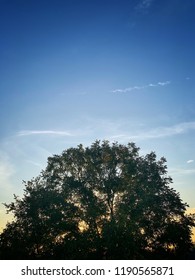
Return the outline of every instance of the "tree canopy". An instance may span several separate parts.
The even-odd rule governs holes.
[[[186,214],[187,204],[182,201],[179,194],[170,186],[172,180],[167,173],[166,159],[163,157],[158,160],[155,151],[140,157],[138,147],[133,143],[123,145],[116,142],[111,144],[107,141],[97,141],[87,148],[80,144],[75,148],[70,148],[62,152],[62,154],[49,157],[47,166],[38,177],[24,183],[25,187],[23,197],[19,198],[15,194],[13,203],[5,204],[7,211],[14,214],[14,221],[7,224],[0,236],[0,259],[152,259],[185,259],[192,245],[191,236],[191,230],[194,225],[194,216]]]

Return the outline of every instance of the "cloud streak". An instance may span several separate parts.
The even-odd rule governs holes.
[[[141,86],[135,86],[122,89],[117,89],[110,91],[113,93],[125,93],[138,90],[141,90],[152,87],[161,87],[169,85],[172,82],[168,81],[164,81],[166,82],[159,82],[155,84],[151,83],[147,85]]]
[[[9,178],[14,174],[14,170],[13,166],[9,163],[7,159],[5,158],[0,157],[0,184],[1,186],[5,185],[8,185]],[[6,181],[6,184],[5,183]]]
[[[172,176],[175,175],[182,175],[180,176],[185,175],[191,175],[195,174],[195,169],[189,169],[175,168],[171,168],[170,167],[169,172]]]
[[[152,2],[155,0],[140,0],[136,7],[134,8],[137,10],[146,12],[150,7],[152,4]]]
[[[0,200],[0,204],[4,202],[9,198],[10,194],[10,192],[13,193],[14,187],[13,183],[12,182],[13,176],[15,175],[16,171],[14,166],[11,162],[11,160],[7,154],[8,153],[2,152],[0,149],[0,187],[1,191]],[[1,221],[1,217],[0,219]]]
[[[121,133],[119,132],[118,134],[111,137],[113,139],[119,139],[122,141],[126,141],[130,139],[137,140],[145,140],[158,138],[169,137],[186,133],[192,130],[195,130],[195,122],[183,122],[185,123],[180,123],[173,126],[165,127],[159,127],[142,132],[137,132],[139,133],[130,135],[125,133]]]
[[[72,136],[74,135],[67,131],[48,130],[22,130],[17,133],[17,136],[23,136],[40,135],[46,135],[67,136]]]
[[[189,164],[194,162],[194,160],[190,159],[192,160],[188,160],[187,163]]]

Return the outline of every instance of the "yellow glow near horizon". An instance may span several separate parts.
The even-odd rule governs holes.
[[[191,208],[187,209],[186,213],[189,214],[195,214],[195,208]],[[195,242],[195,227],[193,227],[192,232],[192,240],[194,244]]]
[[[0,234],[6,226],[7,223],[12,221],[13,219],[13,215],[11,214],[6,214],[6,211],[2,210],[0,210]]]
[[[6,214],[6,211],[2,210],[0,210],[0,234],[6,226],[7,223],[12,221],[13,219],[13,215],[9,214]],[[85,230],[87,226],[85,222],[83,220],[81,223],[80,221],[79,227],[81,231],[81,232]],[[190,208],[185,212],[188,214],[195,214],[195,208]],[[195,227],[193,227],[192,232],[192,240],[194,244],[195,242]]]

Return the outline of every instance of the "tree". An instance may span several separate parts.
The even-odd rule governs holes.
[[[14,202],[5,205],[8,211],[14,214],[15,220],[8,224],[0,236],[0,257],[4,259],[143,259],[157,258],[162,259],[185,259],[192,246],[191,231],[195,220],[193,215],[186,215],[187,204],[182,202],[179,194],[170,186],[172,180],[167,174],[166,160],[163,156],[159,161],[153,151],[145,156],[139,156],[139,150],[134,143],[123,145],[116,143],[111,144],[107,141],[96,141],[89,147],[85,148],[81,145],[65,150],[62,154],[49,157],[46,169],[37,177],[25,183],[24,194],[22,198],[14,197]]]

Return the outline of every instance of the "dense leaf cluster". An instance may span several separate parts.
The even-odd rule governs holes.
[[[111,144],[107,141],[97,141],[89,147],[84,148],[81,144],[76,148],[67,149],[61,154],[48,158],[48,164],[45,170],[37,177],[25,183],[24,195],[21,199],[16,196],[13,203],[6,205],[8,211],[14,214],[15,220],[7,225],[0,237],[0,259],[148,259],[152,258],[167,259],[182,259],[186,257],[192,245],[191,240],[191,229],[194,224],[194,217],[185,214],[187,204],[182,202],[178,193],[168,185],[173,181],[167,174],[166,161],[164,157],[157,161],[156,155],[153,151],[145,156],[139,156],[139,150],[134,143],[123,145],[116,143]]]

